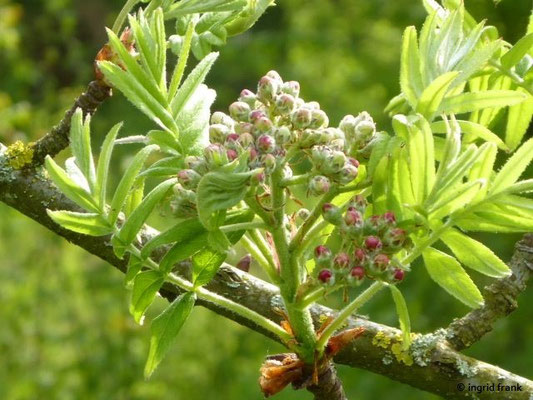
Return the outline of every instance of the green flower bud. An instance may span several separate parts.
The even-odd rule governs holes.
[[[339,171],[344,167],[347,162],[347,158],[345,154],[343,152],[339,151],[333,151],[328,160],[327,161],[329,168],[335,172]]]
[[[227,135],[230,133],[230,129],[225,125],[221,124],[214,124],[209,127],[209,136],[211,143],[224,143]]]
[[[353,181],[358,175],[358,168],[353,165],[349,163],[346,163],[339,173],[339,182],[344,185],[349,183]]]
[[[279,81],[268,76],[263,76],[260,80],[258,84],[257,93],[257,97],[261,102],[269,103],[273,101],[275,97],[278,93],[281,85]]]
[[[251,91],[247,89],[243,89],[245,90],[242,90],[240,96],[238,100],[247,103],[251,108],[255,107],[256,99],[256,95]]]
[[[229,116],[222,112],[218,111],[212,114],[211,119],[211,124],[219,124],[226,125],[230,130],[234,130],[234,120]]]
[[[288,94],[296,98],[299,96],[300,90],[300,86],[299,82],[295,81],[288,81],[283,84],[281,88],[281,92]]]
[[[317,145],[312,147],[311,154],[311,160],[314,166],[317,170],[322,171],[324,164],[331,158],[333,153],[331,149],[327,146]]]
[[[322,131],[318,130],[315,130],[307,129],[302,132],[299,140],[298,143],[302,148],[308,148],[314,146],[318,144],[323,143],[322,138]]]
[[[346,137],[354,137],[355,135],[356,120],[354,116],[352,115],[346,115],[341,121],[339,125],[339,129],[344,133]]]
[[[180,218],[185,218],[192,217],[197,215],[196,204],[196,195],[194,191],[185,189],[180,184],[176,184],[173,189],[174,194],[170,202],[170,207],[174,216]]]
[[[254,128],[252,123],[247,122],[241,122],[235,125],[235,133],[239,134],[248,133],[252,133]]]
[[[276,104],[276,110],[282,115],[287,115],[291,113],[294,109],[295,107],[295,101],[294,97],[288,94],[287,94],[281,93],[283,94],[277,95],[275,100]]]
[[[176,55],[180,54],[183,43],[184,40],[182,36],[178,35],[173,35],[169,37],[169,47],[172,53]]]
[[[329,119],[327,115],[324,111],[317,109],[313,109],[312,112],[312,118],[311,122],[309,126],[312,129],[317,129],[325,127],[329,124]]]
[[[226,150],[221,144],[215,143],[216,144],[211,144],[207,146],[204,150],[204,156],[209,167],[214,168],[227,164],[229,161]]]
[[[311,110],[320,110],[320,104],[318,102],[314,101],[310,101],[305,104],[305,107]]]
[[[178,182],[186,189],[194,189],[198,184],[201,178],[201,175],[196,172],[195,170],[191,169],[185,169],[187,170],[182,170],[178,172],[177,176],[178,178]]]
[[[289,128],[285,126],[282,126],[275,130],[274,136],[276,140],[276,142],[280,143],[282,145],[291,142],[293,138],[293,134]]]
[[[249,120],[249,115],[251,111],[250,106],[246,103],[241,101],[237,101],[237,102],[232,103],[229,108],[229,110],[231,117],[237,121],[242,122],[248,122]]]
[[[308,209],[304,208],[302,208],[297,211],[296,215],[303,223],[311,214],[311,213]]]
[[[267,154],[261,157],[261,163],[264,167],[267,172],[273,171],[276,166],[276,159],[274,155],[271,154]]]
[[[244,148],[247,148],[253,145],[254,141],[254,137],[250,133],[246,132],[240,135],[238,141],[240,145]]]
[[[281,77],[277,71],[273,70],[270,71],[265,75],[278,82],[280,86],[283,84],[283,81]]]
[[[308,128],[312,121],[312,112],[310,109],[306,108],[300,108],[293,112],[291,116],[291,120],[293,124],[296,129],[303,129]]]
[[[200,157],[196,156],[188,156],[184,159],[184,163],[185,165],[188,169],[192,169],[194,170],[201,175],[205,174],[208,170],[205,158]]]
[[[272,153],[276,148],[276,142],[274,138],[272,136],[268,135],[261,135],[257,140],[257,141],[256,145],[260,152],[265,153]]]
[[[365,142],[371,139],[374,134],[375,134],[376,130],[376,126],[371,116],[366,112],[361,112],[356,119],[355,134],[355,140],[359,142]]]
[[[254,122],[254,126],[255,130],[259,133],[270,133],[273,129],[273,124],[271,120],[269,118],[265,117],[261,117]]]
[[[322,213],[324,220],[334,225],[340,225],[342,221],[342,214],[341,209],[330,203],[325,203],[322,207]]]
[[[322,195],[326,193],[330,190],[330,182],[328,178],[324,176],[318,175],[317,175],[310,180],[308,187],[308,191],[310,195],[317,196]]]

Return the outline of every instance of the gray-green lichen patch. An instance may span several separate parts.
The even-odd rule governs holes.
[[[411,345],[410,351],[415,363],[420,366],[424,367],[428,365],[431,361],[431,353],[435,348],[438,342],[446,339],[447,335],[447,331],[443,329],[439,329],[433,333],[424,335],[420,335],[416,337],[413,341]]]
[[[478,371],[478,367],[474,365],[467,362],[466,360],[458,359],[456,362],[456,367],[460,374],[466,377],[472,377],[476,375]]]

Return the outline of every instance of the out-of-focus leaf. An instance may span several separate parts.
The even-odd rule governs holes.
[[[533,46],[533,33],[530,33],[521,38],[510,50],[501,57],[501,64],[505,69],[510,69],[520,62],[521,59],[530,51]]]
[[[399,318],[400,328],[402,332],[402,347],[405,349],[409,349],[411,342],[411,327],[408,309],[404,298],[401,292],[397,287],[393,285],[389,285],[390,290],[394,301],[395,302],[397,314]]]
[[[143,260],[135,255],[134,254],[130,254],[128,262],[127,270],[125,275],[124,284],[130,290],[133,286],[133,282],[138,273],[140,273],[143,266]]]
[[[515,105],[520,103],[527,99],[527,96],[523,93],[511,90],[487,90],[489,91],[477,92],[470,92],[448,97],[443,100],[438,112],[448,114],[453,113],[458,114],[470,112],[487,108],[505,107]]]
[[[489,191],[490,194],[494,194],[506,189],[508,187],[516,182],[531,162],[533,158],[533,138],[525,142],[508,160],[496,176],[492,185]]]

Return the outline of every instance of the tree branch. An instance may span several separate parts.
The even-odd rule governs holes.
[[[520,385],[522,390],[505,393],[505,399],[521,399],[528,400],[533,393],[533,382],[492,365],[468,357],[451,348],[445,339],[446,333],[424,335],[415,339],[412,352],[413,364],[409,366],[397,360],[391,344],[400,334],[398,330],[360,318],[354,317],[347,322],[350,327],[362,327],[366,330],[363,335],[347,346],[335,358],[335,362],[368,370],[415,387],[450,399],[471,397],[472,392],[458,390],[458,385],[463,383],[467,389],[469,384],[481,385],[488,384]],[[13,171],[0,157],[0,200],[70,241],[108,262],[120,270],[125,271],[127,261],[117,259],[113,253],[108,237],[97,238],[84,236],[63,229],[50,220],[46,213],[46,208],[76,210],[76,206],[62,195],[40,172],[31,170]],[[279,321],[280,317],[274,309],[283,305],[277,288],[235,268],[225,265],[208,286],[209,290],[233,300],[275,321]],[[228,318],[268,336],[273,337],[249,321],[213,304],[202,301],[202,305]],[[317,326],[326,317],[336,313],[332,310],[320,305],[315,305],[310,309]],[[172,300],[181,291],[172,285],[166,285],[161,292],[162,296]],[[480,399],[502,399],[502,393],[497,391],[486,391],[476,395]],[[526,239],[518,246],[519,252],[530,255],[533,250],[531,239]],[[147,227],[142,233],[142,241],[147,240],[158,232]],[[182,264],[178,272],[188,276],[187,264]],[[383,345],[376,341],[377,337],[388,338]],[[515,255],[512,263],[521,258]],[[527,277],[517,279],[523,280],[524,286]]]
[[[31,167],[35,167],[43,164],[46,155],[53,157],[69,145],[69,134],[72,116],[78,107],[82,109],[84,115],[93,114],[97,107],[111,95],[111,89],[101,81],[96,80],[89,83],[87,90],[78,97],[72,106],[65,114],[62,120],[47,134],[31,145],[34,151]]]
[[[533,272],[533,234],[528,234],[515,245],[515,252],[509,265],[513,273],[509,277],[498,280],[484,289],[485,306],[475,310],[450,324],[448,328],[448,340],[455,349],[461,350],[470,346],[481,339],[484,335],[492,330],[495,322],[511,313],[518,307],[517,298],[527,287],[527,283]]]

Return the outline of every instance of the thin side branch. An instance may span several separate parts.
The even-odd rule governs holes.
[[[461,350],[470,346],[481,339],[484,335],[492,330],[495,322],[511,313],[518,307],[517,298],[527,287],[527,283],[533,272],[533,234],[529,234],[516,244],[513,257],[509,265],[513,273],[509,277],[498,280],[484,289],[485,306],[471,312],[450,324],[448,328],[448,340],[455,349]]]
[[[111,89],[100,81],[95,80],[89,83],[87,90],[76,99],[73,105],[65,114],[62,120],[47,134],[32,145],[34,153],[32,162],[30,166],[34,167],[42,165],[46,156],[49,155],[53,157],[69,145],[69,134],[72,116],[78,107],[82,109],[84,115],[93,114],[99,105],[111,96]]]
[[[529,400],[533,392],[533,382],[497,367],[466,356],[451,348],[444,336],[427,335],[415,340],[417,347],[413,355],[413,365],[407,365],[395,358],[391,345],[377,345],[376,336],[391,338],[401,335],[398,330],[360,318],[353,317],[348,319],[348,327],[364,327],[364,333],[341,351],[335,358],[335,362],[368,370],[423,390],[448,398],[471,398],[472,392],[458,390],[459,385],[502,384],[520,386],[521,391],[505,392],[505,399]],[[49,229],[106,261],[125,272],[126,261],[117,259],[113,253],[108,237],[97,238],[80,235],[63,229],[48,218],[45,208],[73,210],[78,209],[38,172],[29,170],[15,172],[4,164],[0,155],[0,200],[23,213]],[[279,323],[280,317],[274,309],[283,307],[278,288],[239,270],[225,265],[206,288],[239,303]],[[217,313],[268,336],[273,337],[252,322],[214,304],[204,302],[200,304]],[[335,311],[316,304],[310,309],[317,328],[325,318],[336,315]],[[180,293],[179,289],[171,285],[165,285],[161,294],[170,300]],[[476,395],[480,399],[502,399],[502,392],[486,391]],[[519,252],[526,254],[533,252],[531,240],[529,235],[519,246]],[[158,232],[147,227],[142,234],[143,243]],[[186,265],[182,265],[177,272],[186,278],[190,272]],[[514,256],[512,263],[516,263],[520,256]]]

